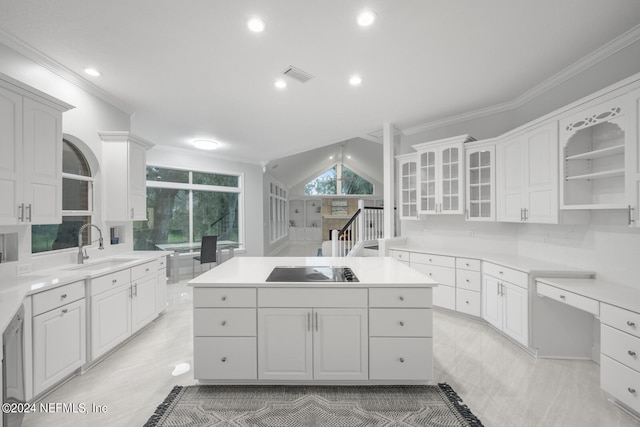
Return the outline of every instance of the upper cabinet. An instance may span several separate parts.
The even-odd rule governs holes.
[[[25,85],[6,76],[0,74],[0,195],[0,225],[31,224],[53,224],[61,222],[62,210],[62,113],[74,107]]]
[[[636,124],[631,130],[629,148],[627,156],[630,162],[629,171],[627,177],[628,187],[631,193],[631,202],[629,208],[629,225],[640,226],[640,89],[629,93],[629,99],[632,104],[632,113]]]
[[[464,143],[475,140],[467,135],[460,136],[419,144],[411,146],[417,151],[418,161],[418,168],[417,172],[418,182],[417,190],[419,214],[464,214]]]
[[[128,132],[98,132],[103,142],[103,173],[105,177],[105,220],[112,221],[146,220],[146,151],[154,145]]]
[[[561,173],[563,183],[560,189],[561,209],[628,209],[630,225],[635,219],[635,211],[638,195],[638,187],[637,130],[639,90],[591,106],[560,121]]]
[[[417,156],[415,152],[407,154],[396,156],[398,163],[400,192],[399,197],[399,217],[401,220],[414,219],[418,219],[417,204]]]
[[[468,143],[465,147],[466,159],[466,219],[470,221],[496,221],[495,213],[496,209],[495,196],[495,143],[492,139],[485,141]]]
[[[508,222],[558,223],[558,139],[557,120],[510,135],[496,144],[497,192],[497,221]]]

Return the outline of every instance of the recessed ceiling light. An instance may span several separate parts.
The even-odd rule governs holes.
[[[350,77],[349,82],[352,86],[357,86],[361,84],[362,83],[362,79],[361,76],[357,75],[354,75]]]
[[[265,27],[265,23],[261,18],[257,17],[252,17],[247,21],[247,25],[250,30],[257,33],[264,31]]]
[[[276,88],[281,89],[283,89],[287,87],[287,84],[285,80],[281,79],[277,79],[274,84],[275,84]]]
[[[101,73],[97,70],[94,68],[87,68],[84,70],[86,74],[91,75],[89,76],[97,77],[101,76]]]
[[[194,139],[193,144],[196,148],[204,150],[214,150],[218,147],[218,143],[214,141],[210,140],[195,140]]]
[[[357,21],[358,25],[363,26],[368,26],[372,25],[375,21],[377,16],[376,13],[370,10],[363,10],[357,17]]]

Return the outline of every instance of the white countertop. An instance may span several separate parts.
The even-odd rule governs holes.
[[[99,276],[134,266],[169,254],[168,252],[156,251],[135,251],[93,260],[84,264],[72,264],[62,265],[54,268],[9,278],[2,278],[2,284],[0,290],[0,333],[4,330],[22,303],[26,296],[58,287],[66,284]],[[130,260],[114,266],[105,265],[103,261],[114,260]]]
[[[437,282],[398,261],[388,257],[347,257],[343,258],[325,257],[236,257],[200,275],[188,283],[192,286],[221,286],[225,285],[242,286],[296,286],[345,287],[369,287],[390,286],[437,286]],[[288,282],[264,282],[276,266],[346,266],[351,268],[360,282],[306,282],[302,283]]]
[[[548,276],[561,277],[567,275],[575,276],[576,275],[587,277],[596,275],[594,271],[587,271],[560,264],[549,262],[527,257],[508,254],[486,253],[482,253],[465,250],[457,250],[449,249],[445,250],[422,247],[416,247],[408,245],[392,245],[388,249],[393,250],[433,254],[439,255],[477,259],[521,271],[534,276]]]
[[[640,312],[640,290],[620,285],[614,284],[595,278],[588,279],[568,278],[547,278],[536,280],[539,282],[554,286],[563,290],[587,297],[602,302],[636,312]]]

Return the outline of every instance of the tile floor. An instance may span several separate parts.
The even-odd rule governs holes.
[[[537,359],[526,353],[483,322],[460,317],[436,310],[434,314],[434,381],[449,383],[487,427],[623,427],[640,426],[640,420],[631,417],[607,401],[599,386],[599,366],[593,362]],[[107,406],[107,413],[69,414],[27,414],[23,427],[85,427],[123,427],[142,426],[174,385],[194,384],[192,370],[173,377],[172,373],[177,365],[192,362],[192,291],[184,282],[168,285],[169,308],[166,313],[128,342],[84,374],[76,376],[41,400],[48,403],[84,403],[89,410],[92,404]]]

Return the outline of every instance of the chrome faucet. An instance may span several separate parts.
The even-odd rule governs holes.
[[[78,232],[78,249],[79,247],[77,258],[78,264],[83,264],[85,259],[88,259],[89,257],[86,253],[86,248],[84,254],[83,254],[82,248],[83,250],[82,233],[87,227],[91,226],[96,228],[100,234],[99,240],[99,245],[98,250],[104,250],[102,233],[99,227],[93,224],[88,223],[81,226]]]

